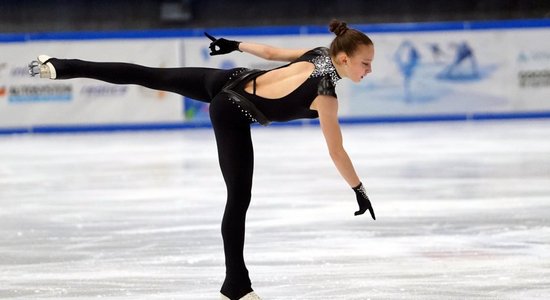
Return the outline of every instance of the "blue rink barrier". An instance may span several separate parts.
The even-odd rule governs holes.
[[[185,130],[203,128],[211,128],[211,123],[207,121],[200,122],[151,123],[147,124],[143,123],[129,124],[71,125],[41,125],[25,127],[9,128],[0,128],[0,135],[15,134],[27,134],[76,133],[112,132],[129,131],[146,131],[169,130]],[[550,119],[550,111],[546,112],[504,113],[492,113],[466,114],[411,116],[358,117],[350,117],[340,118],[341,125],[352,125],[390,123],[438,122],[463,121],[513,120],[530,119]],[[319,119],[307,119],[288,122],[274,122],[268,127],[314,126],[319,126]],[[258,124],[254,124],[255,127],[264,127]]]
[[[55,32],[8,34],[0,34],[0,43],[41,41],[78,40],[136,39],[152,39],[194,37],[203,37],[203,32],[207,31],[213,35],[238,36],[286,35],[311,34],[327,34],[327,26],[318,26],[308,25],[306,26],[273,26],[230,28],[208,28],[186,29],[156,30],[99,31],[65,32]],[[550,27],[550,18],[545,19],[510,20],[500,21],[466,21],[442,22],[373,24],[369,25],[357,24],[352,26],[362,31],[370,33],[405,32],[434,31],[453,31],[472,30],[538,28]]]

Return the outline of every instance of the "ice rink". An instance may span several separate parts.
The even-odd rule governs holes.
[[[264,299],[550,299],[550,120],[525,120],[361,125],[343,126],[346,148],[367,188],[377,216],[376,222],[367,215],[353,217],[357,206],[354,194],[332,165],[318,127],[285,127],[257,128],[253,130],[256,158],[253,198],[247,221],[246,258],[255,290]],[[0,299],[219,299],[219,288],[224,276],[222,245],[219,226],[224,207],[225,189],[217,163],[216,148],[210,128],[180,131],[0,136]]]

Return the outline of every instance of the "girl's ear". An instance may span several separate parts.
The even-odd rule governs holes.
[[[337,54],[336,59],[337,62],[341,65],[347,65],[349,59],[347,55],[343,52],[340,52],[342,53]]]

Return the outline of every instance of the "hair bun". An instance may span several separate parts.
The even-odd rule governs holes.
[[[332,20],[329,26],[330,31],[334,33],[335,33],[336,36],[340,36],[344,34],[348,31],[347,23],[339,21],[340,20]]]

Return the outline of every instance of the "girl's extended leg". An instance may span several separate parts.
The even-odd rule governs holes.
[[[57,75],[56,79],[89,78],[100,80],[116,84],[134,84],[143,86],[158,90],[173,92],[188,97],[205,102],[210,102],[213,97],[217,95],[233,71],[208,68],[152,68],[134,64],[110,62],[92,62],[75,59],[60,59],[52,58],[48,62],[52,63],[55,68]]]
[[[250,203],[253,171],[253,151],[250,128],[250,122],[224,94],[214,97],[210,106],[210,115],[215,134],[218,149],[219,163],[227,188],[227,200],[222,223],[222,233],[224,245],[226,269],[226,277],[220,292],[231,299],[238,299],[253,291],[246,266],[244,261],[243,252],[245,236],[245,225],[246,213]]]

